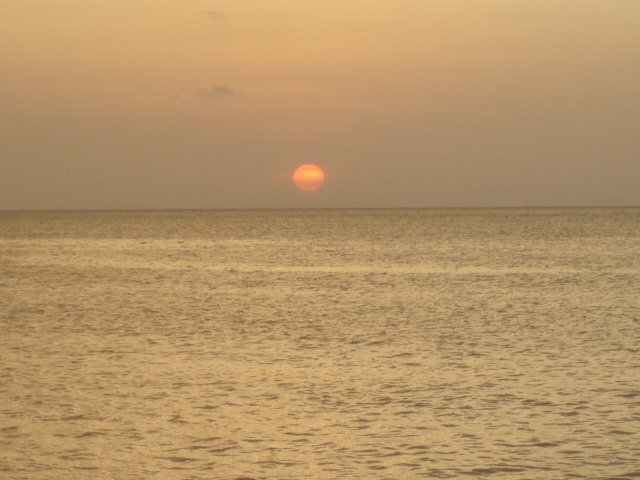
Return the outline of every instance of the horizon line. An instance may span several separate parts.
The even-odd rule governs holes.
[[[533,205],[521,206],[415,206],[389,207],[218,207],[154,208],[66,208],[4,209],[0,208],[0,213],[44,213],[67,212],[164,212],[171,211],[175,212],[202,211],[261,211],[304,210],[419,210],[479,210],[484,209],[489,210],[542,209],[617,209],[640,208],[640,205],[555,205],[537,206]]]

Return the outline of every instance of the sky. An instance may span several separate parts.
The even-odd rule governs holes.
[[[568,206],[640,205],[640,1],[632,0],[126,0],[3,0],[0,18],[0,210],[73,209]],[[299,192],[291,181],[291,173],[302,163],[317,163],[326,173],[325,185],[316,192]]]

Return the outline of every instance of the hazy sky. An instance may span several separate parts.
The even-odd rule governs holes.
[[[0,209],[336,207],[583,205],[640,205],[640,0],[104,0],[2,0],[0,20]],[[326,171],[326,186],[314,193],[297,192],[290,180],[291,172],[301,163],[317,163]]]

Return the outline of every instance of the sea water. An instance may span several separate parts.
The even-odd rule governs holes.
[[[321,479],[506,478],[511,479],[640,478],[640,209],[512,209],[46,212],[0,213],[0,479]]]

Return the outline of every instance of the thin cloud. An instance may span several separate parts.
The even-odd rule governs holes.
[[[198,96],[212,98],[216,98],[236,96],[238,95],[238,92],[233,88],[227,85],[214,85],[214,86],[204,89],[199,90],[196,92]]]
[[[212,10],[207,11],[203,12],[204,14],[205,15],[211,19],[219,21],[225,19],[226,17],[224,13],[220,11]]]

